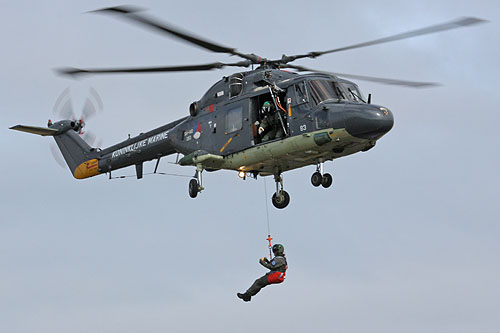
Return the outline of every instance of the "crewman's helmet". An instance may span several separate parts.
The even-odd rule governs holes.
[[[263,103],[262,110],[264,114],[265,114],[271,111],[271,103],[267,101]]]
[[[284,253],[284,246],[281,244],[274,244],[272,248],[272,251],[276,257],[278,255],[283,255]]]

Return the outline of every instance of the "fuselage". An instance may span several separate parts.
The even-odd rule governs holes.
[[[366,103],[355,83],[324,74],[299,75],[275,69],[267,69],[235,74],[214,84],[201,99],[193,104],[196,111],[189,116],[127,140],[99,152],[97,172],[103,173],[175,153],[181,153],[186,157],[181,160],[181,165],[199,165],[208,170],[226,169],[265,174],[279,173],[304,166],[333,159],[369,149],[393,127],[393,115],[387,108]],[[264,101],[274,101],[283,121],[284,137],[262,143],[255,126],[263,119],[260,110]]]

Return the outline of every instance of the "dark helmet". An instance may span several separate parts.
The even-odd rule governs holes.
[[[283,255],[284,253],[284,246],[281,244],[274,244],[272,248],[272,252],[273,252],[275,256],[278,255]]]
[[[269,113],[267,112],[271,111],[271,103],[267,101],[263,103],[262,109],[263,113]]]

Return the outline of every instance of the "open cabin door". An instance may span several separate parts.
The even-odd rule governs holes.
[[[289,122],[290,122],[287,102],[288,98],[286,91],[275,95],[274,96],[270,93],[266,93],[250,98],[250,118],[252,130],[253,144],[257,144],[261,143],[265,133],[261,134],[258,133],[259,124],[263,123],[265,115],[262,111],[262,108],[265,102],[271,103],[273,107],[271,112],[279,114],[280,120],[275,122],[272,128],[276,131],[275,126],[281,128],[283,135],[279,137],[268,139],[272,141],[284,138],[290,136],[290,129]],[[274,100],[274,97],[278,97],[278,100]]]

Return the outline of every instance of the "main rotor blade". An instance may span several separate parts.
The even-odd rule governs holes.
[[[429,82],[425,82],[409,81],[394,79],[383,78],[367,76],[350,74],[338,73],[324,71],[320,71],[312,69],[307,68],[302,66],[292,65],[287,65],[282,67],[292,68],[300,71],[304,71],[317,72],[331,74],[341,77],[373,82],[384,84],[393,85],[404,86],[414,88],[423,88],[439,86],[441,84]]]
[[[487,20],[471,17],[464,17],[445,23],[431,26],[394,35],[344,47],[324,51],[312,52],[305,54],[290,56],[283,55],[282,63],[286,63],[302,58],[314,58],[321,55],[369,46],[405,39],[411,38],[422,35],[435,33],[458,28],[488,22]]]
[[[228,66],[239,67],[247,67],[252,63],[249,61],[242,61],[235,63],[222,63],[218,62],[206,64],[196,65],[175,66],[159,67],[122,68],[107,68],[85,69],[81,69],[69,67],[57,69],[55,71],[62,75],[76,76],[86,74],[99,74],[122,73],[149,73],[172,72],[199,71],[218,69]]]
[[[139,14],[140,10],[139,8],[130,6],[117,6],[115,7],[110,7],[92,11],[96,13],[114,14],[124,18],[143,25],[151,29],[161,33],[166,33],[174,36],[182,40],[186,41],[213,52],[222,53],[226,53],[239,56],[254,62],[258,62],[262,61],[262,58],[253,54],[245,54],[237,52],[235,48],[227,47],[183,31],[178,28],[175,28],[166,23],[143,14]]]

